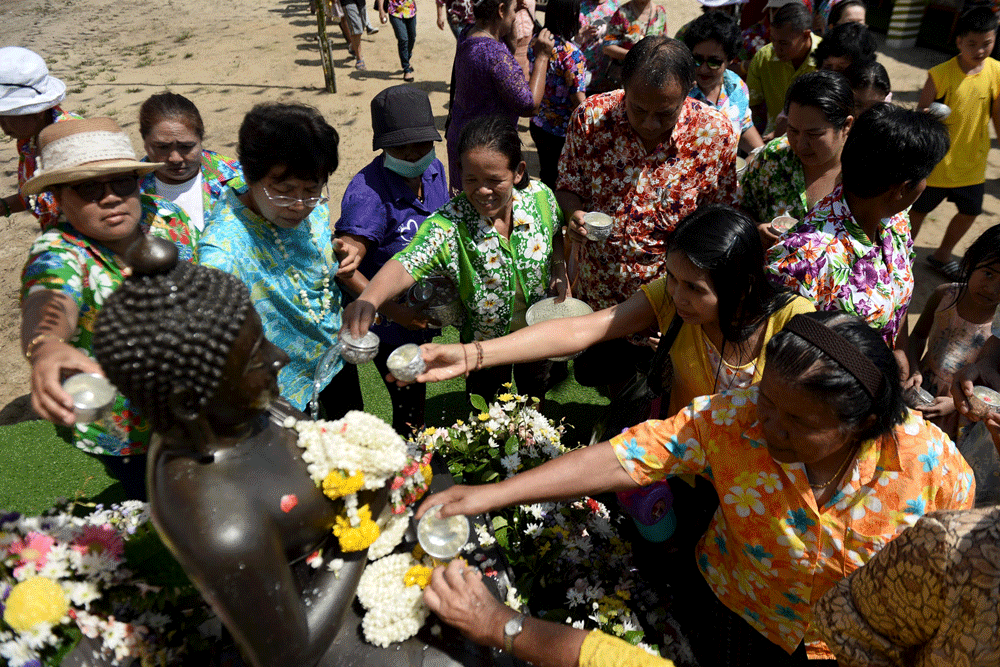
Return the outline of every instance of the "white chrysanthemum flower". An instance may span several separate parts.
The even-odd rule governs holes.
[[[479,545],[483,547],[489,547],[496,543],[495,537],[491,534],[486,526],[479,524],[475,525]]]

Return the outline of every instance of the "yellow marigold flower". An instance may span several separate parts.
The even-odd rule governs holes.
[[[425,484],[429,486],[433,478],[432,467],[428,464],[422,464],[420,467],[420,471],[424,477]]]
[[[344,472],[334,470],[329,473],[322,483],[322,489],[324,494],[331,499],[337,499],[350,494],[356,493],[363,488],[364,482],[364,478],[363,473],[359,471],[348,477]]]
[[[456,425],[460,426],[464,425],[464,421],[460,419],[456,420]]]
[[[505,393],[500,395],[496,398],[502,402],[508,402],[514,400],[515,397],[509,393]]]
[[[411,568],[404,574],[404,583],[406,587],[417,585],[423,590],[430,582],[432,572],[432,568],[417,564]]]
[[[437,430],[437,428],[432,426],[425,428],[424,434],[428,436],[432,436],[436,434]]]
[[[490,416],[488,412],[481,412],[478,416],[479,420],[484,422],[490,420]]]
[[[342,550],[346,552],[359,551],[364,549],[371,545],[380,535],[380,530],[377,524],[372,520],[370,507],[366,504],[358,508],[360,523],[357,527],[352,526],[350,520],[345,514],[337,517],[333,532],[338,538]]]
[[[513,384],[512,382],[506,382],[502,384],[502,386],[508,389],[512,388]]]
[[[61,587],[55,582],[45,577],[35,576],[17,584],[13,587],[7,599],[3,618],[16,632],[26,632],[41,623],[57,623],[68,611],[68,603]]]

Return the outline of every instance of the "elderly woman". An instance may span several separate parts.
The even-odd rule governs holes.
[[[59,79],[51,76],[43,59],[28,49],[12,46],[0,48],[0,129],[8,136],[16,139],[19,157],[18,172],[19,189],[35,174],[38,154],[38,136],[42,129],[56,122],[80,117],[62,110],[58,105],[65,98],[65,84]],[[59,216],[58,207],[52,194],[48,192],[40,192],[30,202],[26,194],[18,193],[0,199],[0,216],[9,217],[14,213],[29,210],[38,220],[43,230],[55,223]]]
[[[498,337],[526,326],[525,310],[554,289],[564,294],[566,285],[562,248],[561,213],[552,191],[527,175],[516,127],[499,115],[475,119],[461,135],[460,148],[463,192],[423,222],[411,243],[383,266],[356,300],[345,309],[344,328],[358,337],[368,330],[382,305],[428,275],[446,275],[456,287],[466,315],[460,339],[479,348],[482,340]],[[480,363],[467,378],[468,392],[492,397],[504,382],[510,381],[510,365],[486,372]],[[547,366],[543,363],[514,366],[515,376],[520,392],[542,398],[547,388]]]
[[[239,131],[238,153],[248,186],[242,193],[229,186],[210,216],[209,225],[199,247],[202,263],[236,275],[253,289],[252,296],[267,337],[285,350],[291,359],[278,376],[281,393],[296,409],[304,410],[313,394],[315,370],[322,356],[334,344],[340,327],[341,293],[335,279],[339,272],[346,273],[339,263],[329,226],[327,180],[338,164],[338,134],[315,108],[297,104],[266,103],[257,105],[246,115]],[[331,420],[363,405],[356,369],[338,359],[332,376],[320,387],[319,404]]]
[[[66,428],[63,434],[68,441],[99,459],[113,476],[122,482],[130,498],[145,498],[145,455],[150,435],[148,423],[133,412],[127,401],[118,396],[110,417],[99,423],[75,425],[73,398],[61,388],[61,379],[78,372],[103,374],[90,355],[95,320],[106,297],[121,283],[128,269],[124,251],[146,233],[173,240],[185,260],[193,260],[197,233],[188,229],[187,216],[170,202],[138,193],[138,177],[163,165],[138,162],[125,133],[109,118],[57,122],[39,134],[39,147],[46,169],[23,185],[25,194],[51,193],[63,214],[59,222],[41,235],[32,246],[22,277],[22,348],[31,365],[32,407],[44,418]]]
[[[420,510],[442,503],[441,515],[473,514],[508,505],[633,489],[672,474],[692,473],[708,479],[720,493],[721,503],[697,549],[697,574],[679,573],[678,603],[683,605],[684,629],[701,664],[805,664],[805,660],[833,657],[812,628],[812,604],[844,576],[862,565],[924,511],[972,507],[973,473],[952,443],[938,429],[908,411],[902,401],[898,363],[875,331],[855,318],[838,313],[813,313],[794,317],[767,345],[768,363],[758,386],[699,398],[672,419],[643,423],[610,440],[576,451],[495,485],[457,486],[427,498]]]
[[[721,12],[707,12],[693,21],[682,39],[691,51],[697,68],[695,86],[691,89],[690,96],[713,106],[727,115],[740,139],[739,147],[748,153],[762,146],[763,141],[753,124],[749,104],[749,92],[745,83],[728,65],[735,58],[739,32],[735,19]]]
[[[164,163],[159,169],[143,178],[141,188],[144,193],[160,195],[180,206],[190,217],[192,225],[200,230],[204,229],[205,221],[228,185],[241,193],[245,188],[239,162],[201,147],[205,132],[204,124],[197,108],[188,98],[171,92],[164,92],[149,97],[141,106],[139,112],[139,129],[149,161]]]
[[[905,211],[920,195],[926,186],[926,178],[948,150],[949,142],[945,126],[927,114],[882,103],[871,108],[854,125],[840,158],[843,165],[842,183],[815,205],[805,219],[788,233],[768,252],[769,271],[773,281],[795,290],[815,303],[818,310],[843,310],[856,315],[881,332],[887,344],[894,347],[913,292],[913,243]]]

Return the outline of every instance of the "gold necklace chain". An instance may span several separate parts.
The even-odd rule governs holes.
[[[810,487],[815,490],[823,491],[835,481],[841,477],[845,471],[849,463],[853,460],[855,452],[853,446],[844,461],[833,477],[832,477],[824,483],[819,485],[810,483]]]

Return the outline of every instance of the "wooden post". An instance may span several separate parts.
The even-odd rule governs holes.
[[[327,25],[325,13],[327,0],[315,0],[316,4],[316,13],[318,33],[319,47],[324,74],[326,87],[327,92],[336,93],[336,88],[335,71],[326,28]]]

